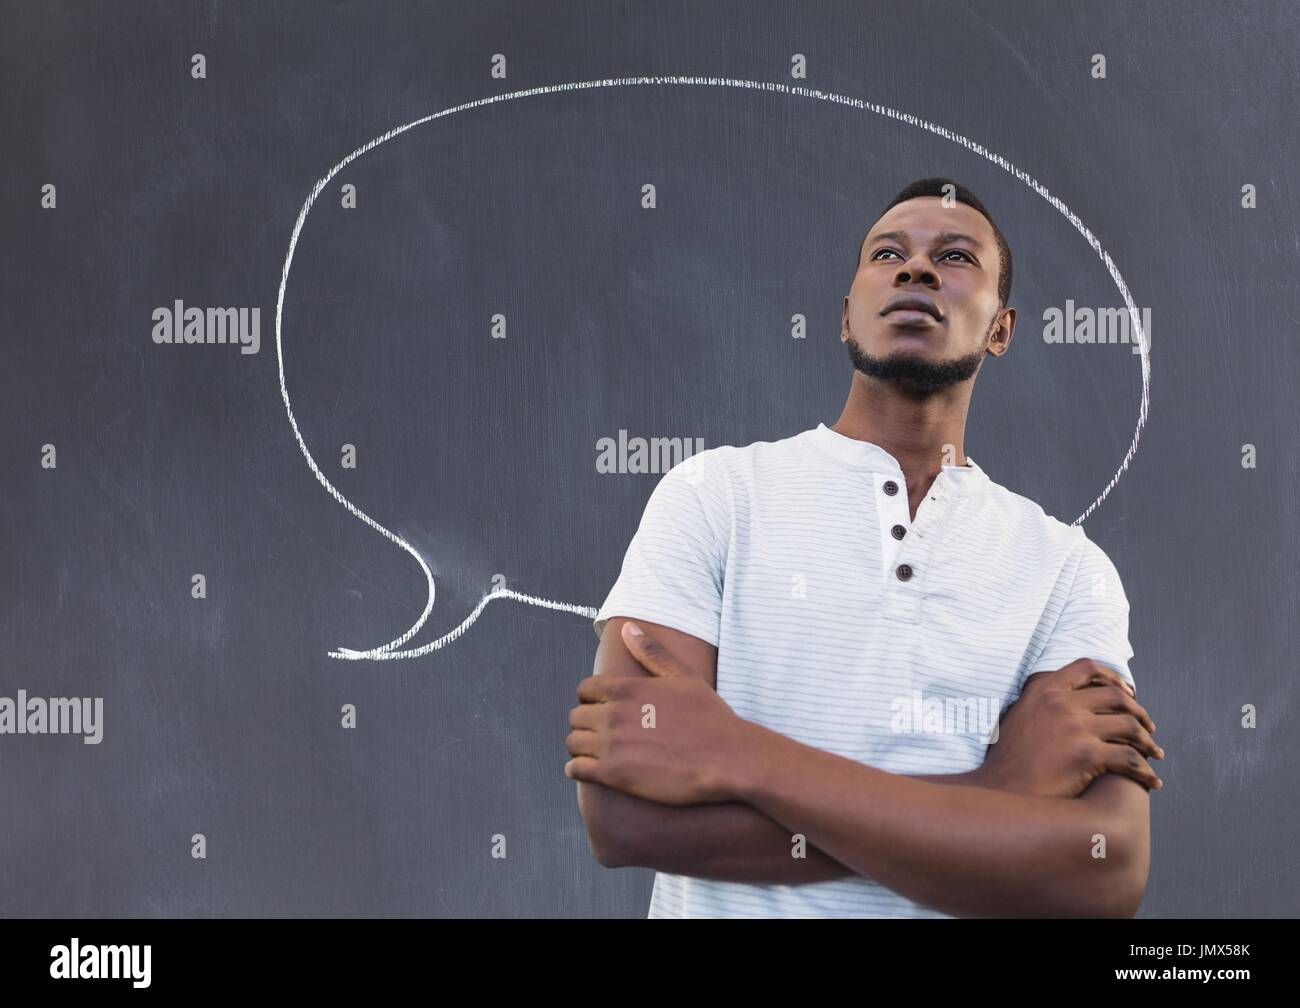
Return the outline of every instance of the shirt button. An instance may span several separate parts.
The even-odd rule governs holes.
[[[897,540],[903,539],[906,533],[906,529],[902,526],[897,524],[892,527],[891,532],[892,536]]]
[[[903,581],[907,581],[912,577],[913,569],[907,564],[901,564],[896,569],[896,573],[898,578]]]
[[[896,482],[889,480],[884,483],[882,488],[885,494],[892,496],[897,494],[899,488]]]

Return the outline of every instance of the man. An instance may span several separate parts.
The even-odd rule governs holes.
[[[1164,758],[1132,689],[1127,599],[1112,562],[1086,535],[993,481],[963,452],[964,427],[975,379],[985,359],[1005,355],[1013,337],[1010,248],[978,198],[951,180],[934,177],[904,188],[868,232],[843,310],[841,335],[855,368],[848,397],[838,421],[779,441],[709,449],[668,472],[653,491],[616,583],[594,621],[599,643],[594,674],[579,685],[565,772],[574,779],[592,847],[602,864],[657,868],[649,916],[1132,916],[1141,902],[1149,865],[1149,788],[1161,786],[1144,757]]]

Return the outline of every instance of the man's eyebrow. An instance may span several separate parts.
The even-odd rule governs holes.
[[[907,235],[901,232],[895,231],[886,231],[878,234],[867,239],[867,244],[870,245],[886,240],[891,240],[903,243],[907,243]]]
[[[971,236],[962,233],[949,231],[940,233],[937,237],[937,244],[944,244],[952,242],[961,241],[968,243],[978,249],[983,247],[980,241]],[[884,240],[891,240],[903,243],[908,242],[908,237],[905,233],[897,231],[887,231],[868,238],[867,244],[871,245]]]
[[[981,242],[973,237],[968,235],[956,232],[944,232],[939,237],[942,243],[961,241],[968,243],[977,248],[982,248]]]

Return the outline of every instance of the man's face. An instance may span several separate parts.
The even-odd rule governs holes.
[[[914,393],[926,394],[973,378],[986,354],[1002,355],[1009,344],[1014,323],[1014,309],[999,310],[997,289],[999,269],[997,242],[991,225],[982,214],[961,202],[945,208],[939,197],[919,197],[893,207],[870,229],[844,309],[841,333],[857,370],[892,382]]]

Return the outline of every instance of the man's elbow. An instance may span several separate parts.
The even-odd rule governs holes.
[[[628,817],[614,808],[619,802],[620,792],[589,782],[578,782],[578,804],[586,829],[590,849],[599,864],[607,868],[631,867],[635,864],[636,854],[633,848],[635,829],[629,829]]]
[[[1137,915],[1144,897],[1148,878],[1147,859],[1135,857],[1127,863],[1122,862],[1111,867],[1102,885],[1096,887],[1093,900],[1094,904],[1092,916],[1115,918],[1132,918]]]
[[[1144,897],[1149,873],[1150,853],[1149,796],[1143,786],[1121,775],[1107,773],[1098,778],[1083,795],[1074,800],[1072,811],[1083,813],[1074,819],[1068,831],[1071,860],[1077,867],[1073,874],[1073,902],[1081,916],[1131,918],[1137,915]]]
[[[1148,851],[1135,839],[1130,843],[1122,844],[1123,850],[1116,855],[1103,858],[1091,858],[1077,874],[1074,880],[1071,916],[1105,918],[1131,918],[1137,915],[1144,897],[1148,879],[1149,863]]]

